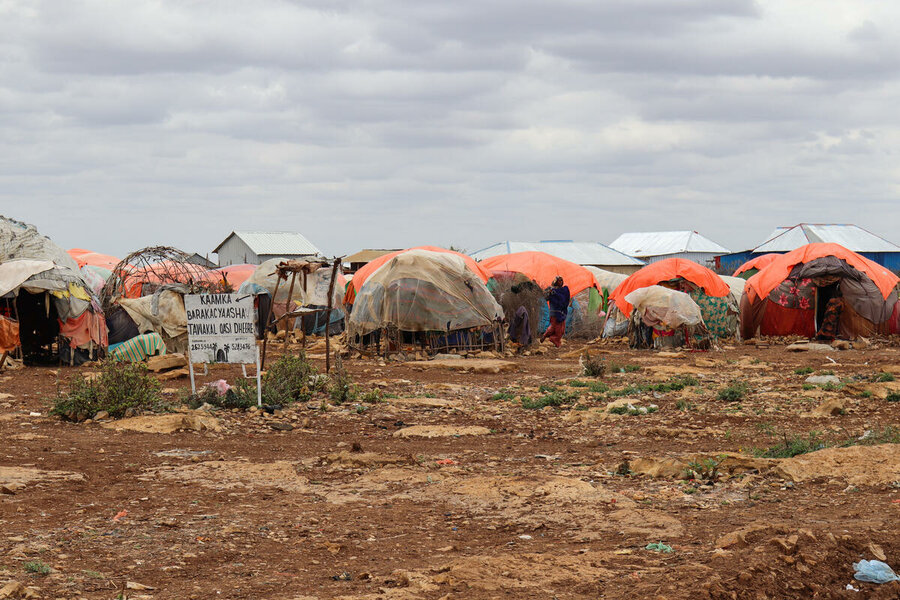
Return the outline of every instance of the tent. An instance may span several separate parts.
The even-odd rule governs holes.
[[[483,283],[487,283],[491,276],[489,271],[477,263],[473,258],[457,252],[434,246],[421,246],[392,252],[373,259],[354,273],[352,280],[347,287],[344,301],[348,304],[354,304],[357,292],[363,287],[368,277],[384,264],[400,254],[413,250],[425,250],[433,252],[448,253],[462,257],[469,269],[477,275]]]
[[[459,347],[468,350],[500,347],[499,322],[503,316],[502,310],[481,279],[481,274],[470,269],[464,256],[453,253],[414,249],[397,254],[368,276],[358,292],[349,320],[348,335],[351,345],[360,349],[375,343],[386,352],[399,350],[405,344],[413,344],[430,352]]]
[[[626,297],[632,307],[631,325],[628,329],[631,346],[637,348],[650,348],[675,347],[690,343],[700,342],[704,346],[708,346],[708,333],[703,319],[701,307],[695,302],[689,294],[659,285],[652,285],[631,291]]]
[[[733,276],[748,279],[754,275],[760,270],[773,262],[781,254],[773,253],[769,253],[767,254],[759,255],[743,264],[734,271]]]
[[[39,233],[34,226],[0,216],[0,319],[4,319],[4,346],[20,345],[25,358],[37,358],[61,336],[67,341],[57,349],[60,357],[74,362],[75,349],[91,350],[107,346],[106,327],[99,304],[92,296],[77,263],[67,252]],[[17,329],[17,340],[8,333]]]
[[[550,287],[557,276],[561,276],[569,290],[572,299],[566,325],[567,335],[579,337],[592,337],[600,335],[603,323],[599,317],[602,301],[593,272],[588,268],[544,252],[529,251],[495,256],[483,260],[480,264],[493,273],[509,272],[522,274],[535,283],[542,290]],[[539,323],[533,324],[534,329],[542,331],[549,325],[549,309],[542,310],[542,316]],[[544,301],[542,308],[547,307]]]
[[[66,252],[75,260],[79,267],[91,266],[103,268],[111,272],[122,260],[110,255],[98,253],[89,250],[77,248],[73,248]]]
[[[223,277],[234,290],[238,290],[242,284],[254,274],[257,269],[258,265],[248,264],[237,264],[218,268],[213,270],[214,272],[221,273]]]
[[[731,300],[730,289],[723,279],[709,269],[690,260],[674,258],[652,263],[630,276],[616,288],[611,297],[619,311],[627,318],[631,316],[632,306],[626,299],[627,295],[638,289],[654,285],[659,285],[688,293],[701,309],[706,327],[713,336],[725,337],[737,334],[738,325],[737,321],[738,305]]]
[[[780,256],[748,280],[741,301],[741,331],[744,338],[752,337],[758,333],[764,335],[801,335],[813,338],[822,325],[828,301],[839,293],[845,301],[840,318],[840,337],[849,338],[877,333],[897,333],[899,320],[897,291],[898,277],[882,266],[840,245],[831,243],[815,243],[806,245]]]

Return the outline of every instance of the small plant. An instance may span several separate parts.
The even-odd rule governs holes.
[[[744,382],[733,381],[730,385],[720,390],[717,395],[717,400],[724,402],[737,402],[743,399],[750,391],[748,384]]]
[[[609,386],[602,382],[598,381],[590,383],[588,388],[590,392],[603,394],[609,391]]]
[[[895,376],[891,373],[886,372],[882,372],[876,376],[874,380],[877,382],[891,382],[895,381]]]
[[[29,561],[24,564],[24,569],[26,572],[42,576],[46,576],[50,574],[52,570],[49,566],[39,561]]]
[[[822,438],[819,432],[811,431],[806,437],[798,436],[789,437],[784,432],[782,442],[778,444],[765,449],[755,451],[754,453],[757,457],[770,458],[789,458],[803,454],[816,451],[827,447],[826,441]]]
[[[207,404],[218,408],[229,409],[238,409],[245,410],[257,404],[256,382],[249,379],[240,379],[223,394],[220,394],[218,389],[213,386],[204,386],[197,394],[188,396],[186,400],[189,407],[195,409]]]
[[[872,392],[868,390],[863,390],[860,395],[862,398],[866,398],[867,399],[872,397]]]
[[[831,376],[835,375],[834,371],[829,369],[830,370],[823,370],[819,371],[819,374],[825,376]]]
[[[693,494],[697,492],[697,488],[693,487],[687,487],[682,490],[684,494]]]
[[[807,383],[802,384],[802,389],[805,391],[809,391],[815,389],[815,385]]]
[[[599,378],[604,376],[606,372],[607,366],[606,362],[598,358],[593,358],[590,353],[586,351],[581,357],[580,362],[582,371],[582,375],[589,377]]]
[[[341,359],[338,357],[328,390],[329,396],[334,404],[339,405],[354,400],[357,395],[357,386],[353,383],[349,374],[343,366]]]
[[[717,479],[719,474],[719,467],[721,463],[722,457],[711,457],[699,460],[691,461],[685,470],[685,475],[690,478],[694,477],[705,480],[713,481]]]
[[[838,391],[845,387],[843,383],[836,384],[830,381],[825,384],[821,386],[821,389],[828,391]]]
[[[507,401],[514,400],[516,396],[514,392],[508,389],[503,389],[490,396],[490,401]]]
[[[106,411],[111,416],[117,418],[122,417],[128,409],[145,410],[161,410],[165,408],[160,393],[160,383],[149,374],[144,364],[127,362],[105,361],[102,366],[98,377],[89,380],[80,375],[73,379],[68,394],[57,395],[51,412],[71,421],[80,421],[93,417],[98,411]]]
[[[568,381],[568,387],[579,388],[588,388],[591,384],[587,382],[575,379]]]
[[[688,402],[687,400],[682,399],[677,401],[676,406],[677,409],[686,412],[694,409],[695,408],[693,404]]]
[[[810,367],[806,366],[807,367],[801,367],[794,370],[794,373],[798,375],[808,375],[812,373],[813,373],[814,369]]]
[[[577,394],[570,394],[560,391],[554,391],[536,399],[526,397],[522,397],[521,401],[523,409],[538,410],[548,406],[559,406],[570,403],[577,399]]]
[[[887,402],[891,402],[891,403],[900,401],[900,392],[892,392],[888,393],[885,399]]]
[[[359,394],[359,400],[364,403],[371,404],[375,404],[379,402],[383,401],[383,397],[382,392],[378,389],[373,389]]]
[[[542,384],[539,388],[539,392],[543,394],[559,392],[558,388],[552,385]]]
[[[846,440],[839,445],[841,447],[846,447],[859,445],[862,446],[886,444],[896,444],[900,443],[900,429],[890,426],[883,428],[884,429],[866,431],[863,435]]]

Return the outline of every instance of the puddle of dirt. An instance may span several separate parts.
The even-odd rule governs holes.
[[[308,493],[310,489],[306,478],[298,474],[296,468],[298,463],[287,461],[276,461],[269,463],[254,463],[239,461],[208,461],[180,466],[166,466],[147,469],[142,479],[147,480],[161,478],[197,484],[216,489],[233,489],[237,488],[250,489],[266,487],[292,492]]]
[[[485,427],[479,426],[457,426],[435,425],[414,425],[394,432],[393,436],[404,438],[416,437],[429,438],[447,437],[470,436],[477,436],[490,434],[491,430]]]

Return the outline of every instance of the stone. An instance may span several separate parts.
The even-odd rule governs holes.
[[[834,375],[812,375],[806,378],[805,383],[819,385],[825,385],[830,384],[839,385],[841,382],[840,378]]]
[[[784,351],[791,352],[802,352],[807,351],[822,352],[833,351],[832,345],[817,343],[801,342],[791,344],[786,347]]]
[[[148,357],[146,364],[148,371],[157,372],[169,370],[175,368],[183,367],[187,365],[187,358],[182,354],[175,353],[158,356],[154,356]]]
[[[840,350],[849,350],[853,347],[850,342],[845,340],[836,340],[831,344],[834,349]]]
[[[109,414],[107,411],[103,411],[101,410],[94,415],[93,419],[96,421],[109,418]]]
[[[827,400],[817,407],[806,413],[801,414],[801,416],[808,417],[822,417],[839,416],[845,413],[845,399],[841,398],[834,398]]]
[[[269,425],[271,429],[282,431],[290,431],[294,429],[293,425],[289,423],[279,422],[271,423]]]

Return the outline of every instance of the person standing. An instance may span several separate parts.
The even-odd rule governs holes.
[[[550,288],[545,291],[545,296],[549,305],[550,325],[541,337],[542,343],[545,339],[549,339],[557,348],[561,346],[561,341],[565,331],[565,323],[567,315],[570,298],[570,293],[569,288],[565,285],[562,276],[557,276]]]

